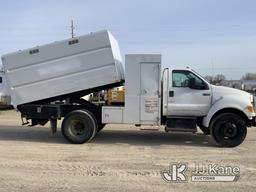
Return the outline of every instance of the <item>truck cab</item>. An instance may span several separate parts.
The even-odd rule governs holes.
[[[255,109],[254,97],[249,93],[236,89],[225,87],[212,85],[196,72],[190,68],[182,69],[172,69],[166,68],[163,72],[163,109],[162,114],[165,120],[166,128],[167,131],[178,130],[196,132],[196,124],[206,134],[211,134],[216,143],[222,146],[234,146],[240,144],[246,136],[246,127],[255,124]]]

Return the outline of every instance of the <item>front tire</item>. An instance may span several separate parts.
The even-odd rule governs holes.
[[[62,133],[65,138],[70,142],[76,144],[81,144],[91,140],[95,135],[97,133],[98,127],[98,123],[96,117],[90,112],[86,110],[76,110],[66,115],[62,123]]]
[[[245,121],[239,116],[235,114],[231,113],[226,113],[218,115],[211,124],[210,129],[211,135],[213,139],[219,146],[224,147],[235,147],[239,145],[243,142],[245,138],[247,133],[247,129]]]

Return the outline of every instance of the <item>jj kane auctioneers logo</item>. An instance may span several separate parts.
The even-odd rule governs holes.
[[[191,181],[194,182],[234,182],[238,180],[240,176],[240,168],[237,166],[226,166],[215,164],[203,164],[198,163],[194,165],[194,170],[190,171],[188,168],[188,163],[174,163],[169,165],[169,170],[167,170],[161,171],[161,175],[164,181],[169,182],[188,182],[188,175],[191,175]]]

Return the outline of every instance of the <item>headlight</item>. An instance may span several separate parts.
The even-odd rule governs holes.
[[[247,109],[249,113],[255,113],[254,107],[252,106],[247,106]]]

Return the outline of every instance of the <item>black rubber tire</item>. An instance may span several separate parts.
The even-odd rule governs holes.
[[[65,139],[74,144],[82,144],[89,141],[96,135],[98,128],[98,122],[96,118],[90,111],[84,110],[76,110],[66,115],[62,123],[62,128],[61,126],[62,133]]]
[[[210,132],[212,137],[215,142],[215,143],[221,147],[235,147],[239,145],[243,142],[245,138],[247,133],[247,129],[245,121],[239,116],[233,113],[225,113],[218,115],[212,122],[210,126]]]

